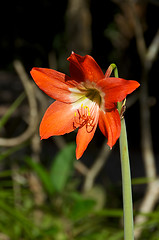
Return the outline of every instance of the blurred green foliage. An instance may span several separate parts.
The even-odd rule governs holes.
[[[102,208],[97,210],[96,207],[97,202],[92,198],[88,197],[77,189],[78,183],[73,177],[74,169],[73,164],[75,160],[75,143],[69,143],[65,148],[58,152],[56,156],[52,160],[50,167],[48,169],[40,163],[35,161],[32,157],[25,156],[23,166],[17,168],[15,174],[13,169],[0,171],[0,233],[4,234],[13,240],[21,239],[28,240],[32,240],[36,239],[41,240],[64,240],[75,239],[79,240],[94,239],[103,240],[107,239],[112,240],[118,240],[123,239],[122,221],[123,211],[119,209],[113,209],[107,208],[107,204]],[[150,239],[157,240],[159,236],[159,209],[156,209],[156,211],[148,215],[149,219],[144,225],[145,230],[144,231],[141,239]],[[44,196],[43,200],[38,204],[34,193],[30,184],[28,180],[30,174],[33,174],[41,187],[38,194]],[[9,156],[8,156],[2,160],[7,160]]]
[[[13,178],[13,170],[3,170],[0,174],[0,232],[2,232],[14,240],[19,239],[45,239],[78,239],[82,240],[87,239],[104,239],[110,237],[110,239],[120,239],[123,235],[122,230],[115,230],[120,224],[120,218],[122,215],[122,211],[117,210],[110,211],[105,209],[98,211],[95,210],[96,203],[94,199],[87,198],[83,194],[76,190],[76,184],[72,183],[73,179],[73,161],[75,161],[75,144],[70,142],[63,150],[59,151],[53,160],[49,169],[47,169],[40,163],[35,162],[32,158],[26,156],[24,162],[24,166],[18,169],[18,172],[16,172],[17,178]],[[34,195],[30,189],[28,181],[26,176],[30,173],[34,173],[37,179],[42,186],[39,194],[46,195],[43,201],[39,206],[35,202]],[[116,217],[112,224],[109,223],[110,219]],[[38,216],[41,219],[37,219]]]

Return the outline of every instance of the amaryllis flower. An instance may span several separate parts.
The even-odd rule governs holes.
[[[125,80],[120,78],[110,77],[112,69],[109,67],[105,75],[103,73],[101,69],[94,59],[90,55],[82,56],[78,55],[73,52],[68,59],[70,63],[70,77],[60,72],[51,69],[41,68],[34,68],[31,70],[31,74],[34,80],[41,90],[42,90],[49,96],[57,100],[52,103],[45,113],[40,126],[40,133],[41,139],[46,139],[54,135],[62,135],[73,131],[78,128],[78,131],[76,139],[77,148],[76,149],[76,158],[79,159],[83,154],[89,143],[93,137],[98,124],[101,131],[109,141],[107,143],[111,148],[116,142],[120,135],[121,125],[119,113],[117,109],[117,103],[123,100],[129,94],[139,87],[139,83],[131,80]]]

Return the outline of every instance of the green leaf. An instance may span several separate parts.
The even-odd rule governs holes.
[[[54,190],[52,185],[50,181],[50,177],[48,172],[45,169],[40,163],[36,162],[31,158],[30,157],[26,157],[26,161],[30,167],[31,167],[33,171],[35,171],[44,187],[48,194],[52,195],[52,194]]]
[[[6,216],[1,218],[3,219],[0,219],[0,224],[2,224],[4,220],[6,221],[7,219],[7,224],[9,221],[13,223],[14,222],[13,226],[10,226],[10,227],[12,230],[12,232],[15,226],[16,226],[24,230],[26,235],[32,236],[32,230],[33,230],[35,226],[34,223],[29,220],[28,217],[25,216],[23,211],[21,209],[21,211],[8,204],[8,203],[4,201],[3,202],[1,198],[0,201],[1,216]],[[5,215],[2,214],[5,213]]]
[[[71,202],[69,218],[71,218],[73,220],[80,220],[82,218],[88,217],[89,214],[91,214],[96,204],[95,200],[93,199],[86,198],[78,193],[76,192],[72,192],[74,193],[70,194],[70,202]]]
[[[120,218],[118,217],[123,217],[123,210],[121,209],[105,209],[101,210],[95,213],[99,216],[113,217],[114,218],[115,217]]]
[[[64,188],[69,177],[73,168],[73,162],[75,159],[75,143],[70,143],[63,149],[59,152],[53,160],[53,161],[50,172],[50,176],[52,184],[57,191],[61,192]]]
[[[136,178],[132,179],[132,184],[134,185],[143,184],[147,184],[156,180],[154,178],[150,178],[142,177],[140,178]]]

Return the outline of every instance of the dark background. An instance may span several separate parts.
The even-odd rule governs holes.
[[[70,49],[69,41],[73,42],[76,34],[78,35],[78,29],[71,34],[68,29],[68,17],[66,13],[68,10],[68,1],[25,1],[3,2],[1,5],[1,10],[0,53],[0,66],[1,72],[10,73],[14,73],[13,64],[13,60],[20,59],[25,67],[26,71],[29,73],[32,67],[36,66],[41,67],[49,67],[49,54],[53,53],[56,59],[56,64],[51,68],[56,68],[61,71],[68,73],[68,64],[66,60],[72,50],[79,54],[91,54],[105,72],[110,63],[115,62],[118,66],[120,77],[127,79],[133,79],[140,82],[141,76],[141,65],[136,46],[135,35],[129,25],[127,27],[130,32],[124,32],[124,25],[121,24],[119,17],[125,14],[120,7],[120,1],[94,1],[96,0],[86,1],[91,15],[91,22],[89,28],[91,45],[82,50],[76,43],[72,44],[74,48]],[[144,34],[147,47],[150,44],[158,28],[158,15],[159,5],[158,1],[140,1],[137,3],[140,11],[141,22],[143,23]],[[158,96],[158,78],[159,70],[158,66],[159,62],[158,56],[149,75],[149,93],[154,99],[155,104],[151,109],[151,122],[154,148],[156,153],[158,153],[158,130],[156,126],[158,125],[158,116],[157,112],[158,106],[157,100]],[[140,118],[138,102],[136,102],[131,108],[126,111],[126,116],[130,148],[136,151],[140,151]],[[2,87],[5,86],[14,99],[14,78],[11,84],[4,83],[5,80],[0,77],[1,91],[3,91]],[[99,138],[104,139],[100,134]]]

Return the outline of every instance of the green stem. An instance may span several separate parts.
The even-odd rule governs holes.
[[[133,214],[132,199],[131,180],[130,168],[129,159],[128,146],[127,141],[127,137],[125,121],[123,118],[121,121],[121,134],[119,139],[120,149],[121,162],[122,176],[123,195],[124,215],[124,239],[127,240],[132,240],[134,239],[133,222]]]
[[[125,122],[124,118],[122,118],[121,123],[121,132],[119,140],[120,150],[121,165],[122,175],[123,198],[124,218],[124,239],[127,240],[132,240],[134,239],[134,235],[133,216],[132,195],[131,182],[130,166],[129,161],[129,155],[128,148],[127,135]],[[112,71],[114,68],[114,73],[116,78],[118,78],[118,72],[117,68],[115,64],[112,64]],[[118,102],[117,106],[118,108],[119,114],[120,114],[122,107],[122,102]]]

